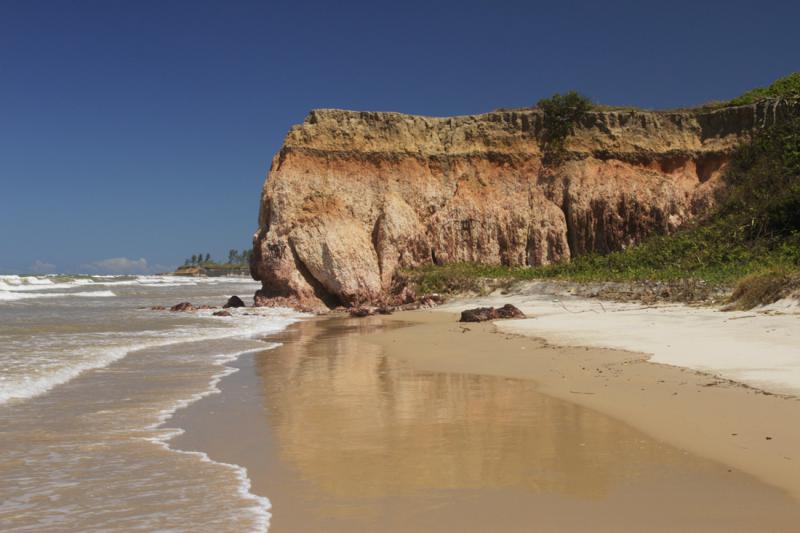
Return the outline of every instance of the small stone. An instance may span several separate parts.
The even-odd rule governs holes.
[[[238,296],[234,295],[230,297],[225,305],[223,305],[223,309],[232,308],[236,308],[245,307],[245,303]]]

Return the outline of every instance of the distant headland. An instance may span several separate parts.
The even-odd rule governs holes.
[[[209,253],[195,254],[185,260],[183,265],[177,267],[174,272],[166,273],[166,275],[204,277],[216,277],[225,276],[250,277],[249,261],[252,254],[252,250],[246,249],[239,251],[231,248],[226,262],[221,262],[213,259]]]

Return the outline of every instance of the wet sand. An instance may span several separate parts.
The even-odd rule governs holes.
[[[450,314],[417,312],[364,319],[330,318],[299,322],[274,339],[285,344],[277,349],[243,356],[235,365],[241,369],[220,381],[221,394],[210,396],[177,413],[166,425],[187,430],[172,442],[173,447],[207,452],[214,460],[246,466],[254,492],[272,501],[271,531],[775,531],[795,531],[800,519],[800,504],[787,491],[787,487],[674,446],[669,439],[653,438],[630,424],[590,406],[601,390],[615,387],[602,374],[619,372],[600,364],[653,368],[666,372],[670,367],[633,362],[642,358],[627,352],[552,347],[530,338],[498,334],[491,325],[460,326]],[[642,402],[628,390],[613,401]],[[735,394],[753,394],[740,388],[715,387]],[[675,431],[683,431],[680,416],[675,414]],[[571,374],[591,376],[572,382]],[[642,396],[662,393],[639,391]],[[673,379],[668,372],[658,379]]]
[[[645,354],[610,349],[554,346],[541,339],[510,333],[525,330],[524,325],[530,321],[502,321],[495,324],[464,325],[456,322],[456,315],[437,311],[417,314],[414,318],[417,325],[393,338],[377,336],[388,353],[404,359],[421,369],[505,376],[535,380],[544,393],[597,410],[636,427],[659,440],[756,476],[765,482],[789,492],[800,502],[800,412],[800,397],[767,393],[738,383],[681,367],[651,363]],[[430,345],[432,349],[396,349],[400,345],[407,347],[413,344]]]

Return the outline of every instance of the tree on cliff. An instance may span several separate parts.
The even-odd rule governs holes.
[[[539,100],[537,107],[543,111],[543,118],[541,138],[541,146],[544,156],[544,163],[560,163],[566,155],[565,142],[568,137],[574,134],[574,127],[586,114],[591,108],[591,101],[587,98],[573,90],[563,95],[558,93],[549,98]]]

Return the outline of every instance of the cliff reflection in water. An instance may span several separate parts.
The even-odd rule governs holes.
[[[656,443],[621,423],[590,410],[537,393],[533,382],[485,376],[418,372],[383,354],[362,335],[381,326],[379,320],[341,320],[306,321],[284,334],[285,345],[258,358],[257,371],[263,380],[269,419],[281,457],[326,497],[367,499],[408,494],[422,490],[510,488],[596,498],[635,475],[639,466],[673,461],[679,453]]]

